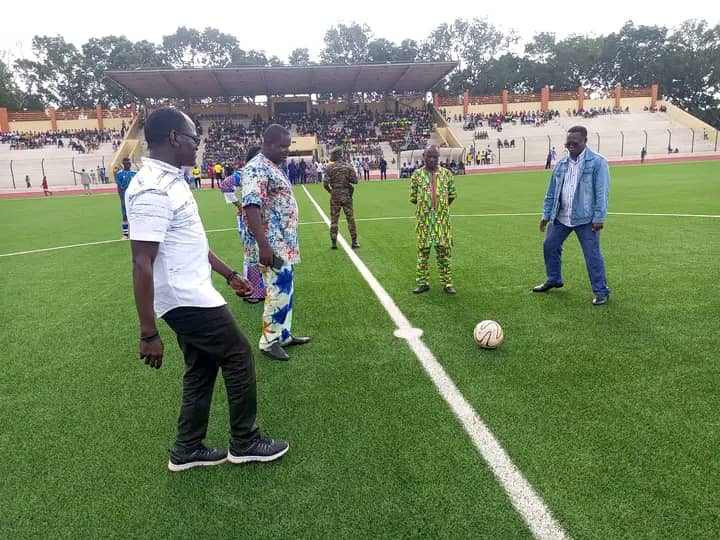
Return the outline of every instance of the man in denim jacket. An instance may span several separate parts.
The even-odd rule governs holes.
[[[581,126],[569,128],[566,145],[569,154],[558,161],[553,171],[545,198],[540,230],[545,233],[547,225],[551,223],[543,244],[547,279],[544,283],[533,288],[534,292],[541,293],[563,286],[561,267],[562,244],[571,232],[575,232],[581,244],[592,288],[595,295],[592,305],[602,305],[607,303],[610,291],[607,285],[603,258],[600,249],[600,232],[603,227],[607,211],[610,178],[607,161],[587,147],[587,130]]]

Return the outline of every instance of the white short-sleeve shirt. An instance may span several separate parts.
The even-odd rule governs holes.
[[[184,178],[183,171],[163,162],[149,158],[143,158],[143,166],[131,182],[126,192],[125,197],[131,240],[155,242],[160,244],[153,268],[154,284],[154,309],[158,317],[178,307],[216,307],[225,305],[225,300],[213,286],[211,279],[211,268],[208,257],[209,245],[194,197]]]

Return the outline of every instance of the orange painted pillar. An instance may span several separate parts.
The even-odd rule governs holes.
[[[503,90],[502,95],[502,113],[507,115],[508,109],[509,98],[509,94],[508,90]]]
[[[651,86],[651,106],[650,104],[651,109],[656,107],[658,98],[659,89],[659,85],[657,83],[652,85]]]
[[[98,129],[102,130],[104,128],[103,109],[103,108],[101,104],[97,104],[96,107]]]
[[[584,108],[584,89],[581,85],[578,89],[578,110],[583,110]]]
[[[0,108],[0,132],[9,132],[9,117],[8,112],[6,108]]]
[[[57,131],[57,118],[56,109],[52,107],[48,110],[51,124],[51,130],[53,131]]]
[[[546,112],[548,111],[549,103],[549,95],[550,91],[548,86],[545,86],[541,91],[541,110],[542,112]]]
[[[621,106],[622,88],[621,84],[619,82],[616,86],[615,91],[615,107],[618,108]]]
[[[439,107],[439,95],[436,93],[433,94],[433,99],[434,107],[437,108]]]
[[[469,91],[465,89],[463,97],[463,116],[467,116],[469,109]]]

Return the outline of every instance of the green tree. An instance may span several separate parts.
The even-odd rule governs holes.
[[[20,81],[25,85],[28,94],[38,96],[47,104],[70,108],[89,107],[95,105],[87,90],[91,75],[84,73],[82,55],[73,44],[68,43],[60,36],[35,36],[32,41],[32,49],[36,60],[24,59],[15,61],[15,65]]]
[[[368,62],[368,45],[372,36],[371,29],[366,25],[362,25],[354,22],[348,25],[342,24],[330,28],[326,33],[324,39],[325,45],[320,54],[321,61],[325,64],[360,64]]]
[[[310,65],[310,56],[308,48],[295,48],[291,53],[288,59],[288,64],[292,66],[305,66]]]
[[[224,67],[230,63],[234,52],[238,47],[237,39],[231,35],[223,33],[216,29],[208,27],[201,32],[197,30],[184,27],[179,27],[174,34],[163,37],[162,52],[172,66],[181,68],[204,67]]]

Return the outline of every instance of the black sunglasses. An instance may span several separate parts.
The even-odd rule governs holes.
[[[191,135],[183,132],[175,131],[176,135],[182,135],[187,137],[193,140],[197,147],[200,143],[200,137],[198,136]]]

